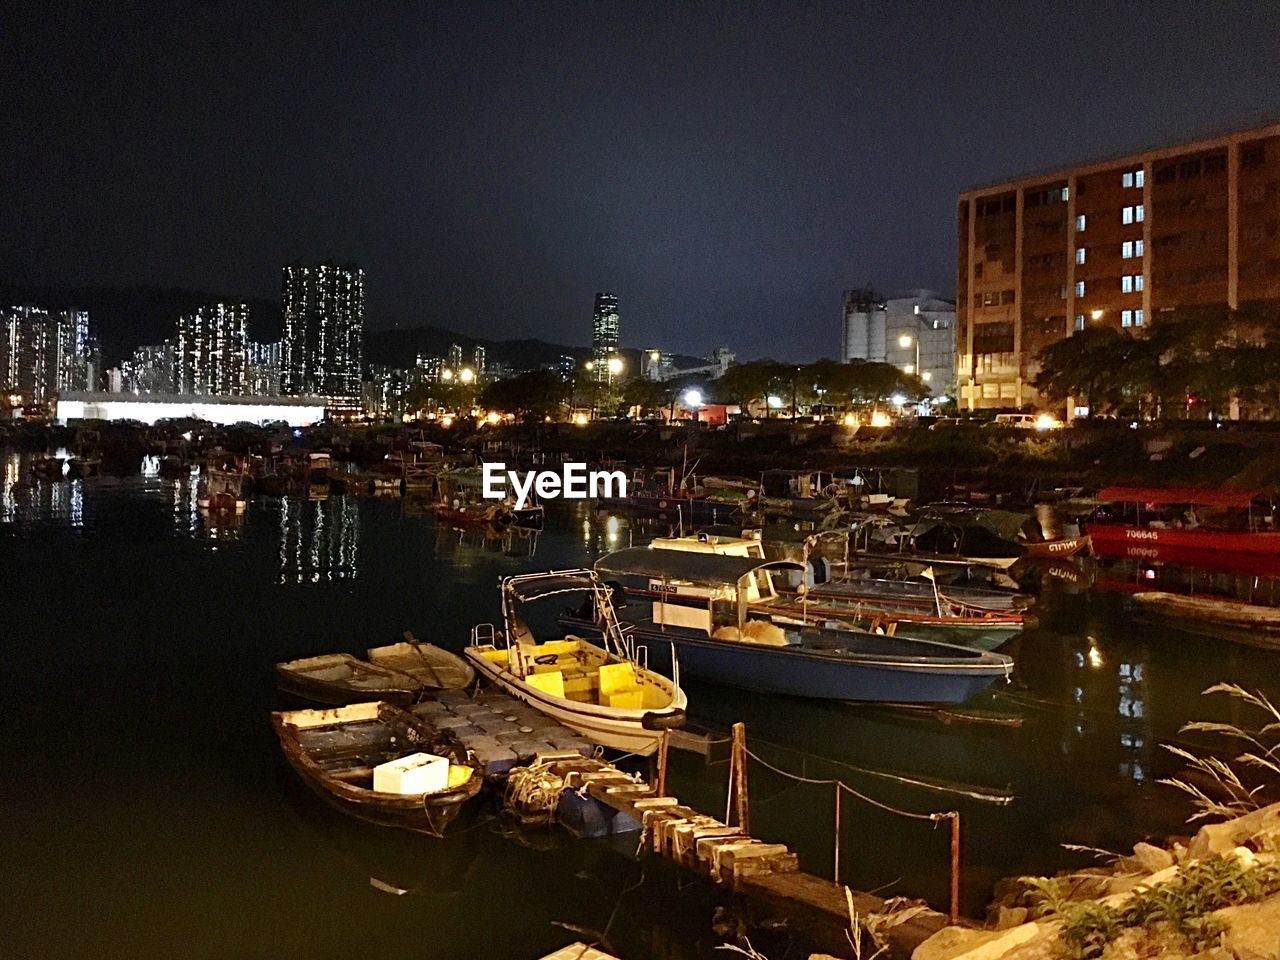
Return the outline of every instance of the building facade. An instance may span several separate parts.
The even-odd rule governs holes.
[[[96,385],[99,352],[89,313],[77,310],[68,310],[56,315],[36,306],[25,305],[11,308],[0,314],[0,390],[22,398],[21,403],[37,406],[45,406],[59,394]]]
[[[613,379],[608,363],[618,352],[620,341],[620,317],[617,297],[608,293],[597,293],[595,297],[592,332],[592,347],[593,373],[596,381],[603,382]]]
[[[720,346],[707,358],[705,363],[684,365],[676,355],[652,347],[640,353],[641,373],[645,378],[655,382],[663,382],[685,376],[704,376],[710,379],[717,379],[725,374],[736,359],[736,354],[726,346]]]
[[[909,374],[918,375],[934,395],[944,394],[952,388],[956,363],[956,308],[954,303],[929,290],[916,290],[891,298],[881,297],[870,287],[847,290],[844,296],[840,360],[844,362],[859,360],[889,363]]]
[[[281,393],[290,396],[311,395],[358,401],[361,394],[365,272],[355,265],[342,266],[326,263],[313,266],[294,263],[283,267],[282,305],[284,330],[281,345]]]
[[[961,192],[958,205],[957,372],[960,405],[965,409],[1042,407],[1031,382],[1038,371],[1035,356],[1045,347],[1093,324],[1140,331],[1182,307],[1212,305],[1280,311],[1280,124],[1270,124]]]
[[[247,379],[249,345],[248,332],[248,311],[246,305],[220,302],[205,305],[178,319],[174,339],[174,379],[177,393],[194,396],[241,396],[249,393]]]
[[[131,357],[122,364],[121,377],[124,391],[136,394],[176,394],[175,359],[176,353],[173,338],[159,344],[143,345],[135,349]]]

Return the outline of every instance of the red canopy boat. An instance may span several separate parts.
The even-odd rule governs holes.
[[[1098,555],[1142,558],[1133,548],[1161,553],[1194,551],[1267,556],[1280,556],[1280,533],[1274,529],[1271,503],[1260,491],[1233,491],[1199,488],[1156,488],[1112,486],[1100,491],[1097,498],[1101,505],[1086,525]]]

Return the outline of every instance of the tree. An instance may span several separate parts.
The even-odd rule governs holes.
[[[1074,397],[1085,401],[1092,415],[1110,409],[1124,398],[1124,378],[1134,341],[1130,335],[1112,327],[1092,326],[1045,347],[1037,356],[1040,368],[1033,382],[1038,391],[1057,400]]]
[[[567,384],[557,375],[549,371],[527,371],[514,377],[494,381],[484,387],[480,395],[480,403],[487,408],[515,414],[528,421],[540,421],[549,416],[558,417],[567,391]]]
[[[622,401],[628,410],[637,408],[640,417],[664,413],[670,405],[675,394],[674,384],[654,381],[644,377],[634,377],[622,385]]]

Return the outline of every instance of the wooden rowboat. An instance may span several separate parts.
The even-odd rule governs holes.
[[[373,702],[322,710],[303,710],[272,713],[272,723],[288,762],[312,790],[338,809],[363,820],[438,837],[443,835],[467,802],[478,794],[484,785],[472,757],[452,733],[438,730],[422,719],[389,703]],[[372,790],[374,767],[421,751],[449,759],[448,786],[439,792],[400,794]]]
[[[1186,631],[1273,649],[1280,646],[1280,608],[1251,604],[1219,597],[1191,596],[1159,591],[1135,593],[1131,598],[1139,617],[1168,623]]]
[[[407,631],[405,642],[369,649],[367,662],[347,653],[327,654],[276,664],[279,688],[305,700],[321,704],[338,705],[367,701],[372,698],[404,706],[417,702],[427,693],[440,690],[465,688],[475,681],[475,670],[462,658],[431,644],[419,642]]]

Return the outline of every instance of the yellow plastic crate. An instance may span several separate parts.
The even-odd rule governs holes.
[[[563,675],[558,669],[551,672],[531,674],[524,679],[526,683],[533,688],[556,697],[565,698],[565,688]]]

